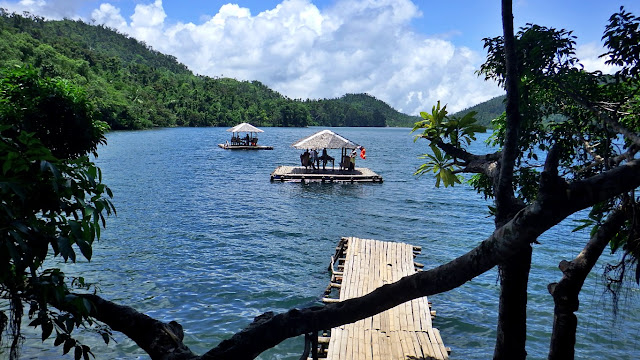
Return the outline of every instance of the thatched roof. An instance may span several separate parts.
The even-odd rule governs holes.
[[[358,145],[355,143],[330,130],[322,130],[306,138],[299,140],[291,145],[295,148],[300,149],[321,149],[325,148],[330,149],[335,149],[344,148],[355,149]]]
[[[252,125],[248,123],[242,123],[240,124],[235,126],[231,128],[226,130],[226,131],[231,132],[248,132],[246,133],[256,132],[254,133],[264,132],[263,130],[259,129]]]

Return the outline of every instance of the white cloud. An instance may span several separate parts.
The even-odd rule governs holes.
[[[411,29],[409,22],[424,15],[411,0],[336,0],[332,6],[321,11],[309,0],[284,0],[273,9],[256,14],[235,4],[225,4],[214,14],[201,23],[167,23],[167,16],[160,0],[137,4],[128,22],[120,9],[108,3],[103,3],[91,13],[91,19],[141,40],[161,52],[173,55],[197,74],[232,77],[241,80],[257,80],[291,98],[332,98],[348,93],[369,93],[405,113],[413,114],[430,109],[438,100],[448,104],[448,108],[452,113],[503,93],[495,84],[485,82],[474,74],[482,60],[479,54],[463,47],[457,47],[450,41],[417,33]],[[43,8],[52,6],[54,1],[30,0]]]
[[[599,58],[605,51],[601,45],[595,42],[582,45],[576,47],[576,56],[580,61],[586,71],[594,71],[599,70],[606,74],[611,74],[620,69],[619,67],[605,64],[607,57]]]
[[[398,0],[376,1],[342,1],[322,13],[307,0],[290,0],[282,3],[272,10],[252,16],[247,9],[222,7],[210,22],[202,25],[180,24],[169,28],[165,34],[171,39],[174,33],[183,32],[191,41],[168,42],[168,47],[160,50],[178,54],[192,54],[177,58],[201,74],[231,76],[240,79],[256,79],[292,98],[331,98],[345,94],[366,92],[388,103],[398,110],[414,114],[429,108],[438,100],[448,103],[451,111],[462,109],[503,93],[496,86],[482,81],[474,73],[480,61],[479,55],[465,48],[457,48],[450,42],[417,34],[410,30],[409,22],[421,14],[412,2]],[[197,53],[185,48],[206,50]],[[181,46],[181,50],[175,51],[175,46]]]
[[[128,26],[126,21],[120,13],[120,9],[115,7],[110,4],[106,3],[100,5],[99,9],[94,10],[91,14],[91,19],[97,23],[102,24],[108,27],[122,31],[128,30]]]
[[[17,2],[13,1],[0,1],[0,8],[6,9],[10,12],[20,13],[27,12],[50,19],[64,19],[62,18],[76,19],[80,18],[78,14],[78,9],[82,6],[83,0],[22,0]]]
[[[153,43],[161,42],[163,37],[162,32],[163,32],[164,22],[166,15],[162,6],[162,0],[156,0],[153,4],[145,5],[139,4],[135,6],[134,14],[131,17],[130,29],[131,35],[138,39],[142,39],[148,42]]]

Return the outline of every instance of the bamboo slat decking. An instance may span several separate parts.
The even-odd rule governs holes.
[[[219,147],[223,149],[230,150],[273,150],[273,146],[252,145],[236,145],[222,144],[218,144]]]
[[[330,168],[314,170],[299,166],[279,166],[270,174],[270,181],[289,182],[293,181],[300,182],[362,182],[375,182],[382,183],[384,178],[368,168],[356,168],[353,170],[330,169]]]
[[[449,349],[444,346],[439,331],[432,326],[432,316],[436,316],[425,296],[402,304],[372,317],[331,329],[329,339],[321,338],[319,343],[325,343],[324,353],[329,360],[370,360],[378,359],[385,360],[449,359]],[[419,252],[420,248],[404,243],[387,242],[350,237],[341,239],[331,265],[332,279],[326,293],[331,294],[331,289],[339,289],[339,299],[325,297],[324,302],[335,302],[365,295],[384,284],[391,283],[416,272],[416,267],[423,267],[413,261],[414,252]]]

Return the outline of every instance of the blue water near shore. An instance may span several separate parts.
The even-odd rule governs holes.
[[[327,264],[341,236],[352,236],[422,245],[422,253],[416,260],[429,268],[448,262],[473,248],[493,231],[493,224],[487,210],[488,203],[467,185],[436,189],[431,174],[418,178],[412,174],[421,163],[417,156],[427,150],[425,141],[414,142],[407,128],[341,128],[333,130],[367,148],[367,160],[358,160],[356,165],[370,168],[384,177],[383,184],[326,184],[270,183],[269,174],[279,165],[298,165],[300,153],[289,144],[320,129],[308,128],[265,128],[259,142],[276,147],[273,151],[227,151],[217,147],[231,135],[222,128],[177,128],[108,133],[108,145],[100,148],[96,162],[102,169],[105,182],[112,188],[118,216],[109,218],[101,240],[95,244],[93,261],[61,265],[68,274],[82,274],[88,281],[99,282],[101,295],[165,321],[176,320],[184,326],[187,346],[201,354],[249,324],[256,315],[267,311],[282,312],[294,307],[315,306],[328,282]],[[492,358],[499,288],[495,268],[457,289],[430,297],[437,315],[433,325],[440,329],[445,345],[452,348],[451,359],[485,359]],[[584,286],[580,307],[576,359],[638,359],[640,327],[637,288],[625,292],[617,318],[613,320],[610,298],[602,295],[602,260]],[[544,235],[535,247],[529,288],[528,337],[527,349],[530,359],[546,359],[552,323],[553,303],[546,286],[562,277],[557,264],[578,254],[588,234],[571,232],[572,224],[569,220]],[[116,333],[117,344],[106,346],[86,336],[98,359],[149,358],[129,339]],[[62,349],[51,349],[51,343],[41,344],[36,335],[29,335],[23,352],[26,358],[59,359]],[[261,355],[260,359],[298,359],[303,349],[301,338],[286,341]],[[488,151],[479,140],[471,149],[480,154]]]

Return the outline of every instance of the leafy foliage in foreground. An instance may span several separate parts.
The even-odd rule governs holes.
[[[541,190],[545,185],[542,176],[545,158],[556,160],[561,183],[589,179],[635,158],[640,148],[640,123],[638,115],[640,111],[640,36],[638,32],[640,19],[622,9],[611,17],[603,37],[607,51],[602,57],[608,57],[607,63],[621,67],[614,76],[584,71],[575,55],[575,36],[569,31],[528,24],[517,33],[515,41],[518,66],[519,112],[522,118],[519,127],[513,184],[514,195],[521,204],[531,204],[539,198]],[[635,283],[640,283],[640,239],[638,235],[638,199],[634,191],[606,200],[592,208],[588,219],[583,220],[578,228],[592,227],[591,235],[595,234],[605,219],[616,209],[624,209],[632,214],[618,230],[610,243],[611,251],[623,251],[622,261],[608,268],[607,276],[611,287],[620,288],[626,274],[633,272]],[[426,120],[416,124],[415,130],[425,128],[421,137],[429,140],[433,153],[425,156],[429,160],[418,170],[420,174],[431,171],[447,186],[457,183],[450,175],[456,167],[454,149],[462,149],[460,142],[446,136],[447,123],[438,103],[432,114],[423,114]],[[489,56],[478,73],[501,84],[505,85],[506,73],[503,37],[483,39]],[[470,183],[486,197],[494,197],[496,185],[483,169],[468,167],[464,172],[476,173]],[[507,118],[503,115],[494,120],[493,144],[501,148],[505,145]],[[468,153],[465,167],[473,157]]]
[[[381,101],[365,94],[350,94],[338,99],[304,100],[288,98],[270,89],[259,81],[238,81],[232,78],[196,76],[172,56],[161,54],[143,43],[101,25],[95,26],[74,20],[46,21],[38,16],[10,14],[0,9],[0,62],[3,66],[32,65],[44,77],[68,79],[71,83],[85,88],[89,99],[99,111],[98,117],[115,129],[139,129],[157,126],[231,126],[241,122],[249,122],[258,126],[306,126],[311,125],[334,126],[410,126],[416,119],[397,112]]]
[[[455,155],[450,154],[445,151],[441,151],[440,146],[445,143],[454,147],[459,148],[468,146],[472,141],[476,140],[475,133],[486,132],[486,127],[476,124],[477,120],[475,118],[476,113],[472,111],[461,117],[447,115],[446,105],[442,108],[439,101],[432,109],[432,113],[421,112],[421,115],[424,120],[416,123],[411,132],[422,130],[422,132],[414,137],[414,141],[423,138],[430,141],[429,146],[433,154],[428,153],[420,156],[420,158],[428,160],[415,171],[415,175],[422,175],[430,171],[434,173],[436,178],[436,187],[439,187],[441,182],[446,187],[461,183],[461,180],[455,174],[461,167],[457,161]]]
[[[3,308],[9,304],[9,316],[0,311],[0,334],[4,333],[4,325],[8,325],[12,336],[9,358],[17,358],[21,336],[20,328],[25,307],[30,321],[29,325],[42,328],[42,341],[54,336],[56,346],[63,345],[64,354],[74,349],[75,359],[92,355],[90,349],[73,338],[72,331],[77,328],[90,328],[100,333],[107,342],[111,336],[109,330],[103,327],[93,327],[94,322],[88,315],[91,309],[90,303],[71,294],[70,287],[89,289],[83,278],[69,280],[58,268],[45,268],[45,259],[51,255],[75,262],[79,253],[89,261],[92,257],[92,244],[100,235],[100,228],[105,225],[105,216],[115,211],[110,199],[113,193],[102,183],[100,170],[86,156],[95,151],[98,144],[105,143],[104,133],[108,128],[104,122],[93,120],[93,110],[83,91],[67,82],[40,78],[34,69],[18,68],[0,73],[0,158],[2,165],[0,173],[0,298]]]
[[[638,165],[640,148],[640,32],[640,19],[622,9],[611,17],[603,37],[607,52],[601,56],[620,68],[614,76],[585,71],[575,54],[575,36],[570,32],[528,23],[514,37],[511,28],[511,4],[503,1],[504,36],[484,39],[488,55],[479,73],[503,86],[507,92],[504,115],[494,121],[495,130],[491,140],[500,149],[497,153],[480,155],[469,153],[460,140],[447,135],[446,111],[438,104],[413,130],[424,129],[420,137],[428,140],[433,154],[424,155],[427,160],[417,173],[433,171],[437,178],[436,186],[442,180],[446,186],[456,184],[453,171],[475,174],[470,183],[479,192],[495,200],[490,209],[500,237],[509,237],[504,227],[515,225],[513,232],[520,231],[526,215],[540,211],[535,228],[551,227],[558,223],[544,224],[555,210],[577,205],[587,196],[597,194],[592,203],[575,209],[590,208],[589,218],[581,220],[578,229],[592,227],[583,249],[572,261],[563,260],[558,264],[563,277],[547,287],[554,301],[553,330],[550,341],[549,359],[572,359],[575,355],[578,297],[586,278],[607,246],[614,252],[621,253],[620,261],[605,268],[605,278],[614,300],[629,277],[640,285],[640,211],[637,174],[623,181],[612,175]],[[541,233],[534,230],[522,237],[528,242],[515,254],[498,264],[501,284],[496,344],[494,359],[525,359],[527,290],[532,260],[533,244]],[[583,184],[594,184],[573,198],[567,195]],[[617,187],[624,191],[606,194],[606,189]]]

